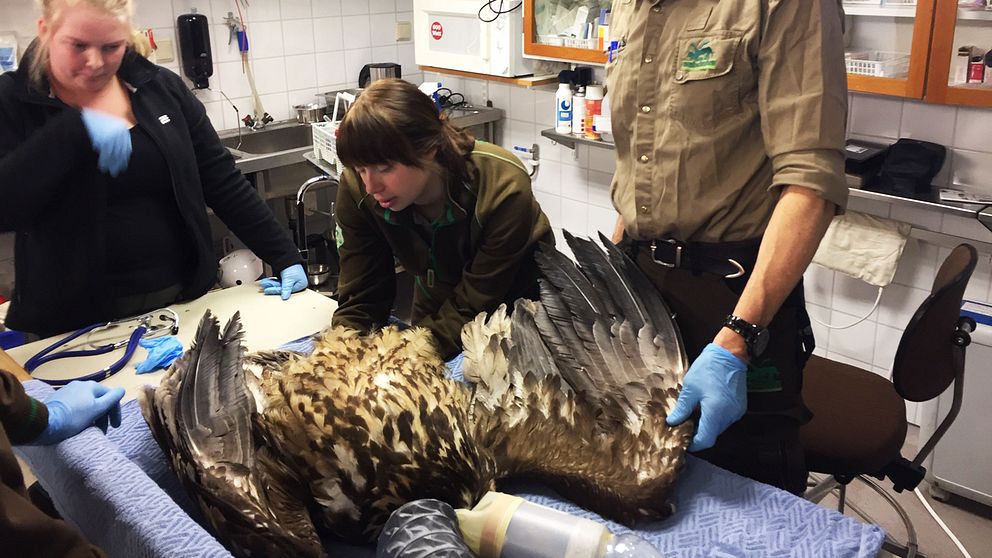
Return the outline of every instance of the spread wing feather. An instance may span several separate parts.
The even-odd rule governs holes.
[[[200,322],[191,348],[172,365],[157,388],[146,386],[139,397],[143,413],[158,443],[169,457],[187,490],[198,502],[214,532],[232,551],[241,556],[289,555],[311,557],[325,557],[295,475],[265,448],[258,445],[254,430],[255,401],[246,385],[243,365],[242,328],[237,313],[221,333],[217,319],[207,312]]]

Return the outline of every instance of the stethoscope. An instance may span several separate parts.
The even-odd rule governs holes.
[[[40,366],[48,362],[65,358],[101,355],[125,346],[125,351],[121,358],[112,364],[97,371],[81,377],[66,379],[52,379],[36,378],[50,385],[58,387],[66,385],[73,381],[101,381],[110,377],[122,369],[132,357],[138,345],[138,341],[143,338],[150,339],[167,335],[176,335],[179,330],[179,315],[170,308],[163,308],[139,316],[116,321],[91,324],[73,332],[40,351],[25,362],[24,367],[29,374]],[[97,331],[123,325],[134,321],[138,324],[126,339],[98,346],[91,349],[61,350],[58,349],[84,335]],[[151,323],[157,316],[160,321],[171,321],[173,325],[160,324],[152,325]]]

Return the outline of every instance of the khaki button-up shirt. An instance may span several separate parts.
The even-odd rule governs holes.
[[[685,240],[711,242],[752,239],[762,236],[782,186],[795,185],[812,189],[843,212],[847,198],[843,155],[847,105],[846,74],[842,41],[843,13],[837,0],[614,0],[610,33],[620,44],[606,70],[618,162],[612,188],[613,203],[625,220],[627,232],[639,240],[669,237]]]

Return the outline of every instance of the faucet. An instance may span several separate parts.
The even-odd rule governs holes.
[[[274,121],[273,117],[266,112],[258,120],[251,114],[246,115],[242,120],[245,126],[252,130],[257,131],[262,129],[269,123]]]

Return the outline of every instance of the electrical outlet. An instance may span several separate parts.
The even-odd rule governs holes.
[[[156,44],[157,48],[155,52],[156,56],[156,60],[158,64],[168,63],[174,61],[175,57],[173,42],[171,39],[156,39]]]
[[[412,32],[411,23],[408,21],[398,21],[395,26],[395,41],[407,41],[411,40]]]

